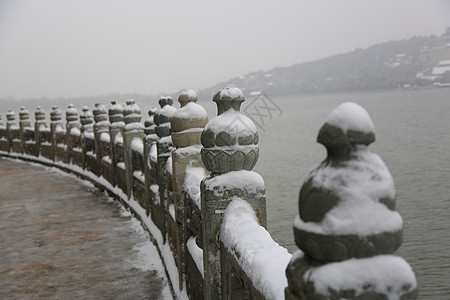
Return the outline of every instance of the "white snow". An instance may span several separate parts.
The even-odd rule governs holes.
[[[165,105],[164,107],[159,110],[158,114],[166,117],[171,118],[177,110],[176,108],[170,105]]]
[[[205,127],[205,130],[210,129],[214,134],[218,134],[220,132],[225,132],[229,133],[232,137],[241,137],[253,135],[257,132],[256,126],[254,124],[250,119],[239,112],[231,108],[220,115],[209,121]]]
[[[253,209],[247,202],[235,196],[234,199],[228,206],[225,212],[221,229],[220,238],[224,245],[234,256],[246,274],[252,281],[257,289],[268,299],[284,299],[284,290],[287,285],[287,279],[285,273],[286,268],[292,256],[287,250],[274,241],[266,229],[260,225]]]
[[[169,204],[168,208],[170,216],[171,216],[173,220],[176,220],[175,213],[175,209],[174,204]]]
[[[203,278],[204,278],[204,274],[203,255],[203,249],[197,246],[196,241],[196,237],[191,236],[188,240],[187,243],[187,248],[197,267]]]
[[[144,151],[144,147],[142,139],[138,138],[134,138],[131,142],[131,144],[130,146],[132,150],[137,151],[137,152],[142,154],[143,156]]]
[[[180,93],[180,97],[182,95],[186,95],[188,98],[193,99],[197,98],[197,95],[194,90],[190,89],[189,90],[185,90]]]
[[[401,299],[399,298],[405,291],[401,288],[406,285],[410,285],[410,290],[413,290],[417,285],[414,273],[409,265],[403,258],[391,255],[381,255],[370,258],[356,259],[351,259],[340,262],[326,264],[322,266],[309,269],[304,275],[305,282],[312,281],[316,290],[321,293],[330,296],[329,289],[340,290],[355,289],[357,295],[361,294],[365,289],[376,292],[388,293],[389,300]]]
[[[143,172],[138,170],[136,171],[134,171],[133,174],[134,177],[144,183],[145,181],[145,177]]]
[[[227,190],[234,189],[240,189],[245,190],[251,193],[261,192],[265,190],[265,186],[263,178],[257,173],[253,171],[241,170],[237,171],[233,171],[223,174],[214,176],[213,178],[209,178],[205,183],[206,184],[205,188],[209,190],[214,190],[218,194],[220,194]]]
[[[137,122],[132,122],[134,123],[130,123],[125,126],[125,130],[128,131],[142,131],[144,130],[144,126],[141,123]]]
[[[86,131],[84,133],[84,137],[90,139],[94,139],[94,132]]]
[[[226,97],[235,98],[239,97],[244,98],[244,96],[242,92],[239,88],[235,87],[226,87],[220,91],[220,96],[221,98]]]
[[[117,144],[123,144],[123,137],[121,133],[120,132],[115,136],[114,141],[114,143]]]
[[[195,144],[196,145],[192,145],[185,147],[178,148],[175,150],[174,151],[181,156],[182,156],[185,158],[189,156],[195,155],[199,155],[201,152],[202,145],[201,147],[201,145]]]
[[[81,134],[80,129],[76,127],[72,127],[70,131],[70,135],[76,136],[80,136]]]
[[[345,134],[350,130],[354,131],[358,131],[366,133],[375,132],[375,128],[369,115],[366,110],[359,105],[355,103],[350,102],[346,102],[341,104],[332,111],[326,121],[329,124],[337,127],[342,129]]]
[[[156,204],[160,204],[159,190],[159,186],[156,184],[152,184],[150,185],[150,189],[155,195],[155,202]]]
[[[150,155],[149,153],[151,161],[156,162],[157,162],[157,148],[156,143],[152,143],[150,147]]]
[[[102,133],[101,133],[100,137],[100,141],[106,142],[109,143],[110,141],[110,137],[109,133],[104,132]]]
[[[338,205],[329,211],[321,222],[303,222],[298,216],[295,222],[297,228],[316,233],[337,235],[346,234],[353,234],[364,236],[400,230],[402,226],[402,219],[398,212],[389,209],[378,200],[385,197],[394,199],[395,195],[394,183],[391,175],[384,163],[377,154],[371,153],[365,146],[361,146],[352,159],[343,163],[339,168],[326,167],[313,169],[306,180],[313,177],[313,186],[327,190],[338,195],[341,200]]]
[[[167,160],[166,163],[165,169],[168,174],[172,175],[172,156],[170,155]]]
[[[164,144],[172,144],[172,138],[170,134],[169,136],[163,137],[159,139],[159,143]]]
[[[201,167],[197,167],[187,166],[186,168],[183,189],[190,197],[199,208],[201,208],[201,200],[200,187],[200,183],[206,175],[206,170]]]
[[[183,107],[178,109],[173,115],[174,118],[183,119],[191,119],[189,120],[199,119],[204,120],[202,119],[207,119],[208,115],[206,111],[202,106],[198,104],[193,102],[189,102]]]

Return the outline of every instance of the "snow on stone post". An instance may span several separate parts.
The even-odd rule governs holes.
[[[8,151],[12,151],[12,150],[13,130],[17,129],[16,120],[16,116],[15,112],[11,109],[10,108],[6,115],[7,121],[6,123],[7,137],[9,148],[8,146]]]
[[[71,162],[72,160],[73,144],[74,136],[80,136],[80,130],[81,124],[78,117],[78,113],[74,105],[73,104],[69,104],[67,109],[66,112],[66,130],[67,144],[67,148],[68,162]]]
[[[103,104],[97,101],[93,110],[94,122],[95,120],[94,127],[94,144],[96,161],[95,166],[93,171],[97,176],[101,176],[102,172],[102,151],[101,142],[100,142],[102,134],[109,134],[109,126],[107,110]]]
[[[133,139],[139,139],[142,141],[145,135],[143,125],[140,123],[141,119],[141,111],[138,105],[136,104],[134,99],[130,99],[126,101],[126,106],[123,112],[125,124],[124,139],[124,155],[125,169],[127,188],[127,195],[130,200],[132,195],[133,181],[132,154],[131,146]]]
[[[31,126],[32,127],[30,118],[29,113],[25,106],[21,106],[19,113],[19,136],[21,141],[22,151],[26,153],[26,140],[30,138],[30,136],[26,137],[26,131],[27,131],[31,130]]]
[[[62,130],[63,130],[64,126],[62,121],[62,117],[61,110],[57,107],[59,106],[53,106],[51,111],[50,114],[50,126],[52,141],[52,158],[54,162],[56,160],[57,142],[57,133]]]
[[[402,243],[402,218],[395,210],[395,192],[393,180],[389,171],[379,156],[369,151],[367,146],[375,140],[374,127],[368,114],[360,105],[345,102],[332,111],[326,122],[319,131],[317,141],[325,146],[328,154],[326,159],[309,173],[301,189],[299,197],[299,214],[295,220],[294,233],[296,244],[301,250],[294,254],[286,270],[289,285],[284,292],[287,299],[414,299],[416,294],[416,282],[414,273],[408,263],[400,257],[391,255]]]
[[[218,116],[210,121],[206,126],[201,136],[201,142],[203,146],[201,150],[201,157],[206,169],[212,173],[203,179],[200,186],[201,192],[203,249],[204,277],[204,285],[205,299],[219,299],[220,291],[220,269],[219,242],[218,238],[224,212],[230,202],[235,199],[242,199],[248,202],[253,208],[262,226],[266,227],[266,205],[264,181],[258,173],[251,171],[255,165],[259,155],[258,143],[259,139],[256,127],[252,121],[239,112],[241,104],[245,100],[240,88],[225,88],[216,93],[213,98],[218,108]]]
[[[123,133],[125,128],[125,124],[123,120],[123,112],[124,108],[120,104],[113,100],[110,107],[108,111],[109,120],[110,124],[109,130],[111,145],[111,162],[113,167],[114,177],[114,184],[112,185],[118,184],[117,165],[118,161],[117,160],[117,155],[118,149],[116,145],[121,138],[123,141]]]
[[[159,211],[160,209],[158,216],[151,216],[156,218],[163,236],[164,242],[166,237],[166,213],[165,190],[166,187],[164,171],[171,152],[173,148],[171,133],[170,120],[177,108],[172,107],[173,99],[169,97],[161,97],[159,100],[160,110],[155,114],[154,119],[156,125],[155,132],[159,138],[156,142],[157,156],[157,162],[156,166],[158,187]]]
[[[150,202],[152,198],[152,194],[153,192],[153,198],[156,194],[151,190],[151,185],[157,186],[156,181],[155,171],[152,167],[152,163],[156,165],[157,158],[156,157],[156,142],[158,138],[155,132],[155,127],[154,118],[157,112],[156,108],[152,107],[148,112],[149,118],[144,121],[144,131],[145,135],[144,142],[144,163],[145,185],[145,204],[146,214],[149,215],[150,213]],[[153,147],[153,153],[151,152]]]
[[[201,149],[201,134],[208,121],[208,116],[206,111],[203,107],[196,103],[199,100],[196,94],[192,89],[181,93],[178,98],[181,107],[174,113],[171,119],[172,139],[173,143],[176,148],[172,153],[172,173],[173,203],[169,203],[169,212],[174,211],[175,215],[175,219],[170,220],[171,213],[168,216],[168,221],[172,222],[173,228],[175,232],[171,232],[171,226],[168,227],[168,231],[171,242],[175,249],[173,249],[176,254],[176,261],[180,275],[180,288],[182,287],[183,257],[183,247],[184,243],[183,236],[183,222],[185,205],[182,200],[182,191],[185,180],[186,170],[187,166],[204,168],[201,159],[200,151]],[[192,187],[197,189],[200,187]]]
[[[82,107],[82,112],[80,115],[81,130],[82,138],[82,163],[83,169],[87,169],[87,152],[88,148],[87,143],[87,138],[92,139],[94,134],[93,131],[93,123],[94,121],[92,112],[91,112],[87,106]]]
[[[35,134],[36,152],[36,156],[40,156],[41,143],[43,139],[42,135],[43,135],[42,131],[46,129],[47,129],[46,121],[45,112],[40,106],[38,106],[34,114],[35,114],[35,122],[34,126]]]

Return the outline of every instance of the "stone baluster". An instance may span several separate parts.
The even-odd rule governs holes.
[[[62,130],[64,127],[62,120],[62,116],[61,111],[58,107],[59,106],[53,106],[51,111],[50,114],[50,128],[52,140],[52,158],[54,162],[56,160],[57,142],[57,134],[56,136],[57,131]]]
[[[91,170],[99,177],[102,173],[102,155],[101,138],[102,134],[109,134],[109,130],[108,113],[105,107],[101,102],[97,102],[93,110],[94,120],[95,121],[94,126],[94,140],[96,159],[96,165],[94,170]]]
[[[16,116],[15,112],[11,109],[10,108],[6,115],[7,119],[7,124],[6,122],[7,129],[9,129],[13,128],[17,126],[16,123]]]
[[[238,198],[245,200],[252,206],[261,225],[266,227],[266,205],[264,181],[258,173],[251,171],[255,165],[259,155],[258,141],[259,141],[257,130],[252,121],[239,112],[241,104],[245,100],[240,88],[225,88],[214,95],[213,101],[218,105],[218,116],[210,121],[206,126],[201,136],[201,142],[203,146],[201,150],[201,157],[206,169],[212,173],[203,179],[200,186],[201,193],[203,246],[204,284],[205,299],[218,299],[220,294],[220,273],[219,242],[218,238],[224,211],[232,200]]]
[[[165,243],[165,239],[167,230],[166,225],[166,208],[165,194],[166,186],[164,171],[167,161],[173,148],[171,137],[171,127],[170,120],[177,108],[172,107],[173,99],[169,97],[161,97],[159,100],[159,104],[162,108],[154,115],[154,121],[156,125],[155,132],[159,138],[156,142],[157,154],[156,172],[158,185],[158,200],[153,206],[159,206],[159,214],[152,214],[152,216],[155,220],[163,234]]]
[[[6,125],[7,134],[8,146],[9,144],[8,150],[9,152],[12,151],[12,148],[13,132],[11,132],[17,128],[16,121],[16,116],[15,112],[11,109],[10,108],[6,115],[7,120]]]
[[[117,155],[118,149],[116,145],[117,141],[116,138],[121,139],[123,138],[123,134],[125,126],[123,119],[123,112],[124,108],[120,104],[113,100],[110,107],[108,111],[110,126],[111,153],[111,162],[113,167],[114,177],[114,183],[111,184],[115,185],[118,184],[117,167],[118,160]]]
[[[175,215],[174,226],[177,232],[171,232],[171,226],[168,227],[168,232],[171,237],[173,250],[176,254],[176,262],[179,270],[180,288],[182,287],[183,257],[183,243],[185,242],[183,238],[183,224],[185,207],[182,196],[182,193],[187,167],[199,167],[204,168],[200,155],[201,147],[201,134],[208,121],[208,116],[206,111],[203,107],[196,103],[198,99],[196,93],[191,90],[181,92],[178,98],[181,108],[176,111],[171,118],[172,141],[176,149],[172,153],[172,175],[173,203],[169,204],[174,206]]]
[[[154,117],[157,112],[157,108],[153,107],[148,111],[149,118],[144,121],[144,131],[146,135],[155,134],[155,128]]]
[[[144,122],[145,129],[144,130],[145,135],[144,142],[144,158],[145,188],[145,204],[146,214],[149,215],[150,213],[150,205],[151,199],[155,199],[155,192],[151,190],[151,185],[156,183],[156,165],[157,159],[156,152],[156,142],[159,138],[155,132],[155,127],[156,127],[154,118],[158,110],[153,107],[148,111],[149,118]],[[155,150],[152,152],[151,150]]]
[[[80,115],[81,130],[82,142],[82,165],[83,169],[87,169],[87,156],[86,151],[87,153],[86,138],[88,136],[92,136],[93,139],[93,130],[94,132],[93,124],[94,120],[92,112],[91,112],[87,106],[82,107],[82,112]]]
[[[21,146],[22,153],[25,153],[26,149],[25,145],[26,143],[25,142],[27,138],[25,137],[25,133],[27,129],[30,130],[31,128],[31,123],[29,113],[25,106],[21,106],[19,113],[19,135]],[[31,138],[28,133],[28,139]]]
[[[72,161],[73,157],[73,153],[74,141],[76,138],[77,140],[81,133],[80,131],[81,125],[79,119],[77,110],[73,104],[69,104],[67,109],[66,112],[66,129],[67,143],[67,147],[68,163]]]
[[[140,123],[141,119],[141,111],[139,107],[132,98],[126,101],[127,105],[123,112],[125,124],[124,137],[124,156],[126,176],[127,188],[127,195],[129,199],[131,198],[133,189],[133,174],[131,144],[133,139],[137,138],[143,140],[144,136],[144,126]]]
[[[0,127],[3,127],[4,126],[3,121],[1,114],[0,115]]]
[[[93,132],[93,123],[94,121],[92,112],[91,112],[87,106],[83,106],[81,116],[80,114],[81,131],[82,133],[87,132]]]
[[[369,151],[367,146],[375,140],[373,123],[365,110],[359,105],[345,102],[332,111],[326,122],[319,131],[317,141],[326,147],[328,155],[326,159],[309,173],[301,189],[299,197],[299,214],[295,221],[294,230],[295,242],[301,250],[294,254],[286,270],[289,285],[284,292],[287,299],[414,299],[416,294],[416,282],[414,274],[407,262],[400,257],[390,255],[400,246],[402,239],[402,218],[395,210],[395,193],[393,180],[389,171],[379,156]]]
[[[29,113],[25,106],[21,106],[21,108],[19,112],[19,119],[20,119],[19,123],[20,129],[20,134],[22,140],[26,128],[30,128],[32,127],[30,118]]]
[[[44,134],[43,131],[48,129],[46,122],[46,120],[45,111],[39,106],[38,106],[34,114],[35,114],[35,121],[34,128],[35,132],[36,152],[36,156],[42,155],[41,150],[41,145],[45,140]]]

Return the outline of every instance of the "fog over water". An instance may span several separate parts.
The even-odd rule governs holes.
[[[70,96],[74,97],[101,95],[112,93],[138,93],[149,95],[174,92],[189,88],[197,90],[248,72],[301,63],[395,39],[404,39],[416,35],[441,34],[449,24],[450,2],[444,0],[426,1],[422,0],[372,1],[345,0],[341,1],[237,1],[208,1],[204,0],[186,1],[110,1],[2,0],[0,4],[0,100],[10,95],[17,98]]]

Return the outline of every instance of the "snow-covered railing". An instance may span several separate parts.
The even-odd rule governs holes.
[[[344,104],[335,110],[320,131],[318,139],[328,150],[328,158],[310,173],[301,190],[299,215],[295,222],[294,230],[296,242],[300,249],[292,256],[272,239],[266,228],[265,186],[263,178],[252,170],[259,156],[258,134],[253,123],[238,111],[245,98],[238,88],[227,88],[218,92],[213,99],[218,105],[218,116],[209,122],[205,110],[197,103],[194,91],[185,91],[178,97],[182,108],[175,110],[169,97],[160,98],[160,111],[152,110],[144,128],[140,122],[140,109],[133,100],[129,100],[125,109],[114,100],[106,116],[106,108],[97,102],[93,115],[86,106],[79,118],[74,107],[69,106],[64,127],[59,109],[53,108],[49,127],[45,121],[45,113],[39,108],[35,113],[34,134],[24,134],[33,130],[25,109],[22,109],[21,127],[16,125],[14,112],[8,112],[6,126],[0,121],[0,155],[6,155],[57,167],[92,181],[124,203],[144,224],[158,248],[176,297],[196,299],[349,299],[414,299],[416,292],[415,276],[410,267],[402,258],[391,255],[401,244],[401,218],[395,210],[393,183],[387,168],[378,156],[368,151],[367,147],[374,140],[373,125],[366,112],[356,104]]]

